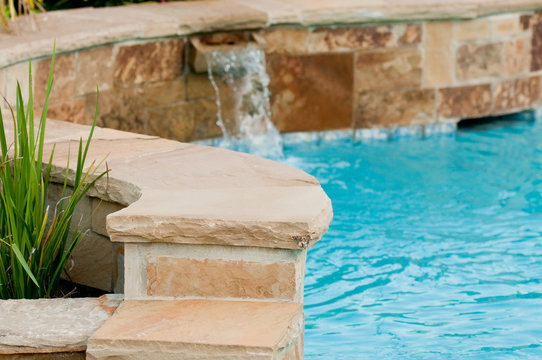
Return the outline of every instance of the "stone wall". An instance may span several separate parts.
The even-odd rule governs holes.
[[[390,128],[414,125],[456,122],[460,119],[512,113],[538,106],[541,100],[540,76],[542,72],[542,13],[524,12],[480,17],[472,20],[429,21],[317,26],[294,26],[278,25],[257,30],[210,33],[193,36],[178,36],[140,40],[119,41],[58,54],[55,67],[55,86],[48,113],[49,117],[84,124],[91,123],[96,103],[96,85],[100,90],[100,115],[97,125],[185,141],[192,141],[222,136],[216,123],[217,114],[216,95],[206,73],[197,73],[192,61],[197,51],[192,45],[194,38],[210,47],[225,48],[232,45],[241,46],[246,42],[257,42],[265,51],[270,82],[272,120],[281,132],[314,131],[337,129]],[[0,69],[0,91],[13,103],[15,80],[22,80],[24,90],[28,64],[23,61]],[[42,104],[50,60],[43,58],[33,61],[33,77],[38,105]],[[232,127],[235,92],[225,84],[219,83],[223,115],[227,126]]]
[[[62,277],[79,284],[103,290],[107,292],[124,293],[124,244],[112,243],[106,229],[106,216],[125,207],[118,204],[89,196],[83,196],[76,208],[72,220],[72,229],[77,228],[85,233],[84,237],[76,248],[66,267],[66,274]],[[49,186],[48,203],[52,211],[60,200],[62,192],[62,184],[53,183]]]

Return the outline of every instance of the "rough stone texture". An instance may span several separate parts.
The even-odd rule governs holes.
[[[425,50],[424,65],[424,72],[423,87],[429,87],[451,86],[454,80],[454,58],[452,46],[453,36],[453,22],[429,22],[425,24],[424,45]]]
[[[266,53],[289,54],[303,54],[308,53],[308,43],[307,45],[309,30],[305,28],[291,27],[281,27],[279,28],[272,28],[263,30],[257,33],[256,39],[259,45],[265,49]]]
[[[149,256],[147,260],[147,276],[148,280],[147,293],[150,296],[181,297],[201,297],[287,300],[293,301],[295,297],[297,288],[295,263],[272,263],[268,264],[248,261],[237,261],[214,259],[197,260],[188,258],[160,257]]]
[[[514,75],[528,72],[531,61],[531,48],[530,39],[522,37],[507,41],[504,48],[504,58],[503,71],[505,75]]]
[[[23,96],[26,99],[29,89],[29,84],[28,80],[29,76],[29,65],[28,61],[5,68],[5,85],[6,89],[5,92],[6,98],[8,102],[12,107],[16,107],[16,94],[17,82],[19,82]],[[33,76],[35,73],[35,61],[32,65]]]
[[[531,68],[530,66],[531,71],[537,71],[542,69],[542,22],[538,22],[533,25],[532,30],[533,33],[532,38],[532,51]]]
[[[58,120],[67,121],[79,124],[83,124],[87,123],[86,110],[86,100],[83,98],[76,98],[78,99],[69,100],[64,102],[48,105],[47,117]],[[40,115],[42,110],[42,108],[38,109]]]
[[[0,359],[3,360],[86,360],[86,355],[84,351],[76,352],[70,351],[68,352],[45,353],[41,354],[32,353],[24,354],[16,354],[4,355],[0,354]]]
[[[194,300],[170,301],[152,300],[154,301],[125,301],[119,308],[115,315],[98,330],[89,341],[87,351],[87,358],[93,360],[110,358],[135,360],[172,359],[186,358],[191,359],[236,359],[251,360],[287,358],[284,350],[297,342],[302,333],[303,321],[302,308],[301,304],[265,302]]]
[[[353,54],[324,54],[322,55],[294,56],[273,56],[268,59],[268,70],[271,80],[269,87],[271,94],[271,106],[272,118],[279,130],[288,132],[293,131],[319,130],[350,127],[352,122]]]
[[[92,223],[91,227],[93,232],[100,234],[104,236],[108,236],[106,225],[106,217],[110,214],[119,211],[125,207],[116,203],[110,202],[95,198],[92,198],[92,213],[91,220],[92,218]]]
[[[500,43],[480,44],[470,43],[460,46],[457,51],[456,68],[457,79],[463,80],[476,79],[490,77],[498,77],[501,72],[501,64],[502,44]]]
[[[113,313],[123,298],[117,295],[106,295],[98,298],[58,299],[23,300],[6,300],[0,301],[0,354],[49,353],[59,352],[78,351],[84,350],[89,338]]]
[[[70,279],[77,283],[106,291],[113,291],[114,249],[113,244],[108,237],[89,232],[79,244],[72,255],[72,259],[68,262],[66,270]]]
[[[420,51],[414,48],[410,49],[398,49],[367,53],[360,53],[356,54],[355,62],[354,85],[355,92],[361,92],[371,90],[386,90],[408,88],[416,88],[421,86],[422,76],[422,59]]]
[[[168,81],[162,81],[144,84],[143,87],[142,101],[146,107],[150,107],[168,105],[181,102],[186,98],[186,82],[184,78],[178,78]]]
[[[494,91],[494,111],[496,114],[505,113],[512,109],[521,108],[528,108],[534,105],[540,98],[540,77],[533,77],[531,78],[507,81],[496,84]]]
[[[493,16],[489,17],[490,29],[492,37],[499,37],[511,35],[515,35],[524,30],[521,28],[520,15],[516,13],[517,14],[505,14]]]
[[[308,48],[311,52],[316,53],[352,50],[363,50],[389,47],[394,44],[394,37],[391,25],[380,25],[376,26],[349,26],[328,28],[324,27],[316,28],[309,34],[308,41]]]
[[[148,126],[146,132],[150,135],[154,135],[181,141],[188,142],[194,140],[193,135],[195,124],[195,108],[191,102],[177,104],[157,107],[148,110]]]
[[[114,72],[115,84],[122,85],[138,84],[143,82],[165,80],[170,80],[180,76],[182,74],[184,54],[184,39],[175,39],[171,40],[167,40],[143,43],[141,44],[127,45],[119,47],[115,62]]]
[[[108,90],[112,87],[113,79],[113,46],[102,46],[79,52],[76,67],[76,78],[75,87],[76,95],[83,95],[96,92],[97,86],[101,92],[102,91]]]
[[[487,18],[482,18],[478,19],[464,21],[460,21],[455,23],[455,39],[462,41],[467,40],[484,39],[488,38],[490,33],[490,29],[489,22]],[[449,39],[452,40],[452,38]]]
[[[439,104],[438,113],[439,117],[452,119],[487,116],[491,113],[491,89],[490,85],[476,85],[472,86],[467,86],[443,89],[439,89]]]
[[[75,94],[75,54],[71,53],[69,54],[59,55],[55,57],[54,72],[54,86],[50,96],[50,104],[72,98]],[[51,63],[51,59],[45,59],[37,62],[34,78],[35,102],[38,105],[43,105],[47,86]],[[28,70],[26,73],[26,77],[28,77]]]
[[[402,28],[402,33],[399,38],[398,43],[400,45],[413,45],[421,43],[422,37],[422,24],[408,24],[404,27],[404,31]],[[401,27],[397,26],[396,25],[396,29]]]
[[[359,95],[356,110],[354,127],[359,128],[383,127],[394,126],[402,126],[414,124],[425,124],[433,122],[435,117],[435,90],[430,89],[426,90],[411,90],[380,92],[367,92]]]

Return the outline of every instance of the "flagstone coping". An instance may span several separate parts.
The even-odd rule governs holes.
[[[173,36],[179,36],[204,32],[262,28],[282,24],[291,24],[302,26],[333,24],[383,22],[407,20],[470,19],[497,13],[531,10],[542,7],[540,0],[343,0],[331,1],[295,0],[204,0],[194,1],[169,2],[165,4],[150,3],[110,8],[87,8],[48,12],[34,16],[34,25],[21,21],[12,25],[15,35],[0,31],[0,67],[51,54],[52,42],[56,39],[57,53],[66,52],[115,42]],[[34,27],[37,31],[28,31]]]
[[[110,169],[108,176],[100,180],[89,194],[128,207],[107,216],[107,230],[112,242],[151,242],[265,247],[269,248],[302,249],[310,247],[326,232],[332,217],[332,203],[314,177],[287,165],[255,156],[212,147],[184,143],[110,129],[96,128],[88,154],[87,165],[101,162],[100,170]],[[71,170],[76,162],[76,151],[79,139],[88,135],[91,127],[48,119],[45,149],[47,154],[54,149],[52,180],[63,181],[69,154]],[[11,122],[5,121],[7,134],[12,135]],[[73,179],[74,174],[70,171],[69,178]]]
[[[122,295],[105,295],[99,298],[81,298],[22,300],[0,300],[0,355],[15,354],[35,354],[77,352],[85,350],[88,339],[114,312],[122,300]]]

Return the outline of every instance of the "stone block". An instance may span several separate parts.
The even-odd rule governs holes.
[[[508,76],[525,73],[529,71],[531,60],[531,47],[530,38],[522,37],[506,41],[504,47],[504,52],[503,73]]]
[[[529,78],[500,82],[495,85],[494,92],[494,114],[503,114],[531,108],[540,98],[540,77],[532,77]]]
[[[113,279],[113,293],[124,293],[125,276],[124,261],[124,244],[114,244]]]
[[[107,291],[113,291],[113,283],[114,257],[113,244],[108,237],[89,232],[83,238],[75,249],[66,269],[70,280],[80,284]]]
[[[308,42],[309,31],[307,28],[291,27],[281,27],[275,28],[271,28],[260,31],[255,36],[258,43],[264,49],[267,54],[289,54],[296,55],[308,53]]]
[[[69,100],[63,102],[52,104],[48,106],[47,116],[52,119],[66,121],[79,124],[88,124],[86,113],[86,98],[76,98]],[[38,114],[41,114],[41,110],[40,108]]]
[[[118,295],[107,295],[97,298],[65,298],[26,300],[27,299],[0,301],[0,335],[0,359],[30,359],[47,360],[60,359],[64,360],[84,359],[84,351],[89,338],[113,313],[120,304],[122,297]],[[78,355],[83,350],[83,357]]]
[[[144,102],[141,98],[144,94],[143,88],[138,86],[127,88],[116,88],[102,92],[100,92],[99,105],[99,114],[97,122],[97,126],[139,133],[146,133],[147,127],[147,116],[145,111]],[[91,122],[95,113],[96,103],[96,94],[90,94],[85,96],[86,102],[86,109],[87,123]]]
[[[127,299],[146,299],[158,297],[185,298],[214,298],[261,299],[296,302],[303,302],[303,286],[306,251],[302,250],[269,249],[245,247],[233,247],[210,245],[176,244],[157,244],[125,243],[125,268],[126,284],[125,295]]]
[[[113,51],[113,46],[100,46],[95,48],[79,51],[76,66],[76,78],[75,89],[76,95],[83,95],[96,92],[97,86],[101,92],[102,91],[108,90],[112,87],[113,79],[113,68],[114,64]]]
[[[114,80],[116,85],[124,86],[146,82],[170,80],[180,76],[184,70],[184,53],[185,39],[172,39],[170,40],[153,41],[137,44],[119,46],[115,61],[114,70]]]
[[[522,31],[526,31],[530,29],[532,24],[533,15],[531,14],[521,14],[520,17],[519,22],[520,20],[520,28]]]
[[[491,77],[496,77],[500,76],[502,68],[502,43],[490,43],[486,44],[470,43],[460,46],[457,51],[456,62],[456,72],[458,80],[467,80]]]
[[[423,32],[421,24],[407,24],[402,26],[400,25],[396,25],[395,32],[399,32],[399,36],[398,43],[400,45],[413,45],[421,43],[422,37],[422,32]]]
[[[148,118],[146,133],[150,135],[154,135],[184,142],[188,142],[192,140],[195,125],[194,108],[190,102],[150,108],[147,110]]]
[[[509,14],[504,14],[492,16],[488,18],[490,26],[490,31],[493,38],[512,35],[515,35],[523,31],[520,16],[520,14],[516,13],[511,13]]]
[[[439,118],[455,119],[488,116],[491,112],[491,87],[489,84],[475,85],[441,89],[439,89],[439,97],[438,114]]]
[[[293,301],[297,292],[296,273],[296,267],[294,262],[284,263],[266,263],[238,260],[208,259],[201,260],[186,258],[178,258],[166,256],[159,257],[149,256],[147,260],[147,296],[221,298],[268,299]]]
[[[352,127],[353,73],[353,54],[343,53],[341,54],[329,54],[298,56],[273,56],[268,58],[268,70],[271,81],[269,87],[271,94],[271,107],[272,119],[279,130],[285,132],[319,130]]]
[[[176,103],[184,102],[186,98],[186,80],[182,77],[171,80],[147,83],[142,86],[143,91],[142,100],[145,106],[146,107],[150,107],[175,104]]]
[[[208,74],[204,74],[188,73],[186,79],[186,94],[188,100],[193,100],[203,98],[216,98],[216,93],[209,79]]]
[[[403,90],[383,92],[368,92],[359,94],[356,106],[355,119],[354,123],[356,128],[388,127],[430,123],[434,122],[436,117],[435,110],[435,90],[431,89],[418,90]]]
[[[537,71],[542,69],[542,23],[537,23],[533,25],[532,31],[531,62],[530,71]]]
[[[390,47],[397,43],[391,25],[372,25],[370,26],[349,26],[327,27],[319,27],[310,32],[308,39],[308,50],[312,53],[323,53],[340,51],[361,50],[366,50]]]
[[[424,45],[425,52],[424,61],[424,70],[423,87],[432,87],[449,86],[453,84],[454,80],[454,69],[455,65],[452,46],[453,36],[453,22],[425,22]]]
[[[19,82],[23,99],[27,99],[29,90],[29,62],[23,62],[18,64],[7,67],[4,69],[5,81],[4,85],[5,89],[5,95],[8,102],[14,109],[16,105],[16,96],[17,82]],[[35,62],[33,61],[32,66],[33,78],[36,72],[35,66]],[[3,98],[1,102],[4,102]]]
[[[104,324],[88,341],[87,356],[88,360],[109,359],[127,360],[182,359],[273,360],[292,359],[301,360],[302,353],[303,313],[301,304],[278,302],[196,300],[157,300],[147,301],[129,300],[123,302],[111,319]],[[293,346],[297,349],[292,356],[290,350]]]
[[[355,57],[354,84],[354,91],[361,92],[372,90],[387,90],[409,88],[417,88],[421,86],[422,80],[422,59],[421,52],[416,48],[408,48],[404,49],[395,49],[364,53],[357,53]]]
[[[115,203],[107,201],[102,200],[98,198],[92,198],[92,217],[91,215],[92,226],[91,227],[94,232],[101,235],[108,236],[106,225],[106,217],[110,214],[120,210],[124,208],[125,206]]]
[[[490,34],[490,28],[488,18],[479,18],[479,19],[459,21],[455,22],[455,39],[460,40],[458,41],[472,40],[487,39]]]
[[[88,196],[84,196],[80,200],[73,213],[71,227],[72,231],[76,226],[79,230],[84,231],[91,229],[91,220],[92,204],[90,199]],[[53,214],[59,205],[59,202],[62,197],[62,192],[63,184],[51,183],[49,184],[47,196],[47,204],[49,207],[50,214]],[[64,196],[71,196],[72,192],[72,188],[68,187]]]
[[[65,54],[55,56],[54,73],[54,82],[49,101],[50,105],[56,102],[64,102],[75,96],[75,82],[76,78],[75,57],[74,53]],[[51,59],[45,59],[37,62],[34,78],[35,100],[35,104],[41,106],[44,102],[51,63]]]

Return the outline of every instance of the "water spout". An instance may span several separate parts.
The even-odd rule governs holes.
[[[216,93],[217,109],[217,124],[223,132],[223,139],[218,146],[240,151],[247,152],[265,157],[278,159],[283,157],[283,148],[280,134],[270,119],[270,94],[268,89],[269,77],[266,71],[264,51],[255,45],[250,44],[245,47],[222,51],[213,51],[206,54],[209,78]],[[223,118],[220,91],[215,76],[223,83],[230,87],[235,96],[233,127],[228,129]]]

